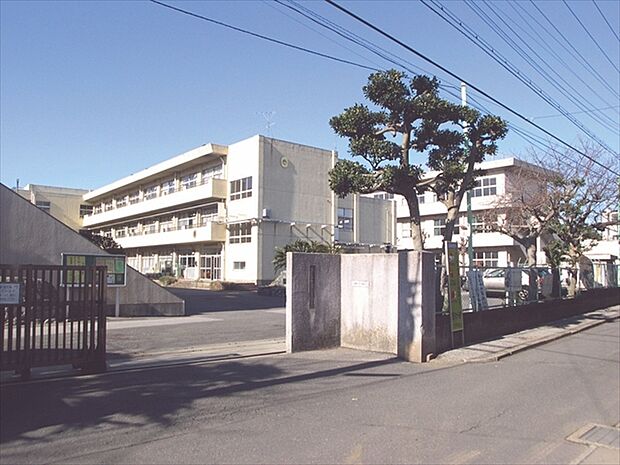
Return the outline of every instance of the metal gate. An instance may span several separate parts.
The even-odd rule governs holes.
[[[68,364],[93,371],[106,371],[106,322],[105,309],[106,267],[52,266],[40,266],[30,265],[18,266],[0,265],[0,316],[2,332],[0,336],[0,370],[14,370],[27,380],[33,367]]]

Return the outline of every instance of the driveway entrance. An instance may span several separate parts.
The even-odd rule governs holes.
[[[243,347],[252,347],[252,351],[260,351],[260,347],[269,347],[272,352],[274,347],[285,348],[285,297],[260,296],[254,291],[214,291],[198,289],[170,289],[174,294],[185,300],[186,317],[158,317],[108,318],[108,359],[111,365],[147,358],[169,356],[197,356],[201,353],[217,351],[223,355],[244,353]]]

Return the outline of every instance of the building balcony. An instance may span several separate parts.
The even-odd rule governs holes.
[[[209,179],[206,183],[165,195],[161,195],[152,199],[144,200],[134,203],[130,203],[118,208],[114,208],[109,210],[86,216],[83,219],[83,227],[90,227],[111,222],[116,222],[125,218],[129,218],[176,207],[185,204],[201,200],[218,199],[225,199],[227,194],[227,181],[224,179]]]
[[[199,242],[224,242],[226,238],[226,225],[222,223],[208,222],[205,225],[183,229],[170,230],[163,232],[157,232],[153,233],[132,235],[123,237],[116,237],[115,240],[122,248],[127,249],[156,246],[174,244],[185,244]]]

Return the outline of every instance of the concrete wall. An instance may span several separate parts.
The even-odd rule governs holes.
[[[340,255],[293,253],[288,252],[287,257],[287,290],[286,313],[286,337],[287,351],[292,352],[336,347],[340,346],[341,311],[340,306]],[[314,269],[314,281],[310,278]]]
[[[398,312],[398,254],[354,254],[356,255],[341,255],[341,307],[342,311],[341,330],[341,346],[356,349],[392,353],[397,354]]]
[[[286,323],[287,351],[291,352],[316,349],[341,345],[356,349],[392,353],[408,361],[424,362],[435,352],[435,287],[434,254],[422,252],[402,252],[398,254],[361,254],[341,255],[288,253],[287,258],[287,300]],[[315,269],[315,295],[313,300],[312,290],[311,266]]]
[[[44,264],[61,265],[61,253],[77,252],[98,254],[105,253],[98,247],[62,223],[33,205],[0,183],[0,264]],[[127,267],[127,287],[120,289],[121,315],[184,315],[184,301],[129,267]],[[107,296],[107,304],[113,308],[115,289],[110,287]]]
[[[478,312],[463,312],[465,345],[496,338],[500,336],[539,326],[564,318],[616,305],[620,302],[620,290],[615,288],[585,290],[574,299],[560,299],[524,305],[516,307],[499,308]],[[436,322],[437,354],[451,349],[450,321],[448,314],[436,314]]]

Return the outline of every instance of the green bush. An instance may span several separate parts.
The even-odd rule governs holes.
[[[162,276],[158,279],[161,285],[166,286],[168,286],[177,282],[177,278],[173,276],[165,275],[166,276]]]

